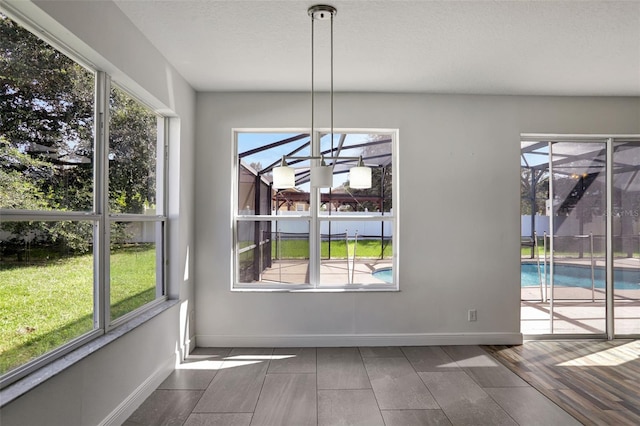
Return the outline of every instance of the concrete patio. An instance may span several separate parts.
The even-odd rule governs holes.
[[[391,268],[393,262],[389,259],[380,260],[378,259],[363,259],[354,261],[345,259],[333,259],[331,260],[322,260],[320,265],[321,287],[324,286],[330,287],[335,285],[354,284],[362,285],[373,284],[387,284],[386,282],[373,276],[372,272],[384,268]],[[308,259],[302,259],[298,260],[290,260],[274,261],[271,267],[264,270],[261,277],[261,282],[272,284],[274,283],[285,284],[297,284],[309,282],[309,263]]]

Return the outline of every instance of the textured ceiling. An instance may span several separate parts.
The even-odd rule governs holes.
[[[611,95],[640,96],[640,1],[354,1],[339,0],[328,2],[339,10],[334,20],[335,91],[419,92],[499,94]],[[311,24],[306,8],[316,3],[307,1],[271,1],[115,0],[116,4],[177,69],[197,91],[308,91],[310,86]],[[319,89],[326,89],[329,78],[328,21],[316,22],[316,81]]]

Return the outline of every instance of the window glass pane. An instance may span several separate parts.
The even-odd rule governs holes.
[[[283,189],[274,193],[273,198],[273,204],[276,211],[273,212],[274,215],[283,216],[310,216],[310,196],[309,192],[296,188],[291,189]]]
[[[392,136],[387,134],[334,134],[333,143],[329,134],[323,135],[321,139],[321,151],[327,160],[327,165],[333,165],[333,188],[322,188],[321,193],[321,200],[320,215],[329,215],[340,213],[365,212],[373,213],[377,212],[392,213]],[[351,188],[349,172],[350,168],[357,165],[357,160],[343,159],[345,157],[362,157],[364,165],[371,167],[371,188],[365,189],[359,189]],[[333,162],[328,160],[329,157],[339,157]]]
[[[116,87],[112,87],[110,95],[109,162],[109,208],[112,213],[124,213],[137,214],[148,213],[155,214],[156,204],[156,187],[158,183],[156,178],[157,156],[157,134],[158,118],[153,112],[121,90]]]
[[[352,284],[393,286],[391,268],[393,262],[392,243],[392,231],[394,227],[392,167],[394,133],[336,132],[332,135],[319,132],[312,141],[306,133],[236,132],[237,163],[237,210],[236,283],[250,284],[261,283],[254,288],[280,287],[284,284],[308,284],[315,288],[324,287],[347,286]],[[320,166],[320,156],[331,169],[332,176],[331,188],[311,189],[312,166]],[[280,167],[283,157],[287,166],[294,170],[295,179],[292,187],[273,189],[273,171]],[[356,166],[366,166],[370,168],[372,179],[370,188],[358,188],[350,179],[351,169]],[[269,221],[245,221],[252,215],[269,216]],[[386,273],[374,276],[370,273],[377,268],[389,268]],[[300,221],[300,216],[308,216],[308,221]],[[354,216],[362,216],[362,220],[354,221]]]
[[[272,195],[269,182],[263,177],[258,177],[256,170],[242,163],[239,168],[238,193],[239,214],[244,215],[268,215],[272,213]]]
[[[320,280],[321,286],[339,286],[353,284],[392,284],[392,260],[393,256],[392,247],[392,221],[366,221],[320,221],[321,243],[321,255]]]
[[[88,211],[92,209],[93,195],[93,167],[94,75],[5,16],[0,13],[0,60],[2,67],[0,78],[0,108],[2,112],[0,120],[0,208],[34,210],[74,210]]]
[[[0,224],[0,326],[0,375],[5,373],[94,329],[93,221],[17,222],[3,220]]]
[[[302,133],[256,133],[244,132],[237,134],[238,170],[238,214],[270,215],[275,211],[280,212],[293,212],[297,215],[308,214],[309,194],[309,173],[310,161],[298,159],[287,160],[287,164],[295,169],[296,182],[294,188],[278,190],[271,190],[272,174],[272,168],[279,166],[283,156],[311,156],[311,148],[308,134]]]
[[[614,281],[614,330],[617,335],[632,334],[640,334],[640,266],[640,175],[640,140],[614,143],[613,164],[614,168],[613,187],[613,217]]]
[[[551,191],[553,222],[550,230],[554,245],[549,261],[553,268],[549,267],[549,297],[555,302],[552,307],[553,313],[551,330],[555,334],[575,334],[604,333],[606,328],[606,287],[603,279],[606,266],[606,167],[606,145],[602,143],[574,142],[554,142],[551,148],[552,174]]]
[[[273,220],[275,221],[237,221],[237,245],[238,281],[242,283],[283,284],[304,284],[309,282],[309,223],[300,221]]]
[[[113,320],[146,304],[153,301],[162,294],[161,277],[157,276],[158,265],[162,265],[161,252],[162,230],[163,226],[162,222],[150,221],[146,222],[116,222],[111,224],[110,282],[110,295],[111,319]]]

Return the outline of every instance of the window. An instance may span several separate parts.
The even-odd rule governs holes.
[[[163,186],[164,166],[162,143],[158,137],[158,127],[162,125],[162,120],[137,101],[116,86],[112,86],[109,99],[109,113],[108,182],[108,200],[110,235],[109,260],[110,319],[114,320],[164,295],[163,277],[164,227],[165,218],[161,195]]]
[[[0,103],[0,309],[0,385],[4,386],[107,331],[164,299],[164,163],[163,120],[116,85],[104,73],[90,70],[66,56],[4,15],[0,14],[0,58],[3,68]],[[109,130],[96,132],[96,127]]]
[[[236,153],[234,224],[234,290],[394,290],[398,288],[394,236],[397,232],[397,221],[394,210],[395,182],[392,166],[395,155],[397,132],[369,130],[355,131],[334,131],[333,138],[326,132],[317,132],[312,142],[308,132],[270,132],[239,130],[234,132]],[[322,156],[333,169],[333,184],[331,188],[314,189],[310,188],[310,168],[317,159],[306,158]],[[272,188],[272,170],[279,165],[283,156],[293,157],[286,162],[297,171],[295,188],[277,190]],[[354,189],[349,186],[349,170],[361,155],[366,165],[372,167],[372,187],[368,189]]]

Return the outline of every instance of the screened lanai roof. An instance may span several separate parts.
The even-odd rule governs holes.
[[[332,138],[330,134],[322,133],[320,140],[320,155],[324,156],[327,166],[333,166],[333,176],[342,175],[347,181],[347,174],[350,168],[355,165],[354,160],[346,160],[342,157],[362,157],[364,164],[372,168],[387,167],[392,164],[392,145],[391,138],[387,135],[375,135],[360,133],[334,133]],[[312,155],[309,133],[238,133],[238,157],[244,164],[251,165],[259,175],[270,182],[271,178],[270,173],[274,167],[279,165],[283,156],[307,157]],[[288,165],[294,168],[296,172],[296,186],[304,185],[310,181],[310,170],[311,162],[307,159],[292,159],[287,161]]]
[[[604,173],[606,164],[606,138],[575,138],[551,140],[523,141],[521,145],[521,167],[537,171],[548,171],[550,161],[549,150],[549,143],[552,142],[552,166],[555,174],[563,174],[569,176],[583,176]],[[626,136],[614,139],[614,146],[613,159],[614,187],[628,191],[640,191],[640,137]]]

